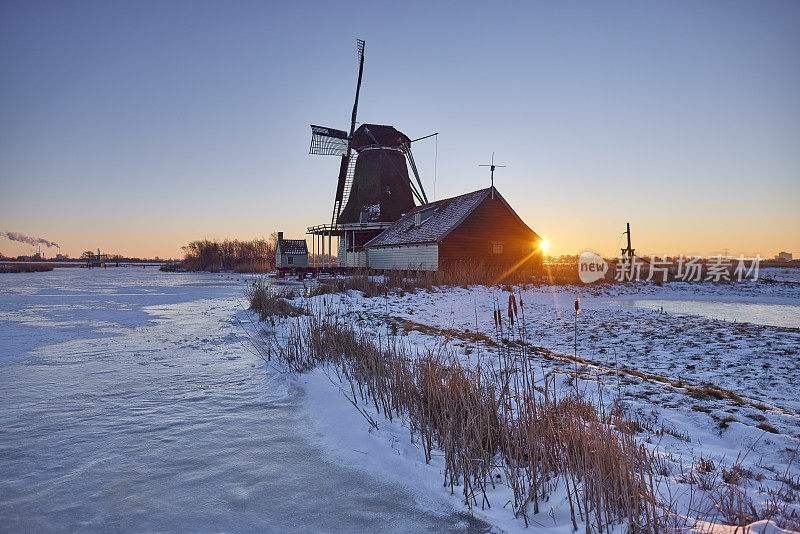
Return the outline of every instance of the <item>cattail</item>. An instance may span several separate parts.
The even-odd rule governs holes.
[[[529,524],[527,504],[532,501],[534,514],[538,512],[538,501],[564,483],[573,530],[578,528],[576,516],[591,530],[601,534],[618,521],[626,521],[629,532],[665,531],[655,490],[658,486],[655,455],[636,443],[635,437],[607,424],[605,415],[590,399],[555,391],[555,374],[543,373],[544,386],[540,402],[535,399],[532,384],[517,374],[527,372],[524,366],[519,371],[511,362],[511,352],[500,352],[500,375],[464,366],[448,348],[411,355],[414,348],[348,325],[334,309],[329,312],[309,307],[310,315],[287,323],[286,341],[264,332],[266,347],[259,352],[269,361],[273,355],[290,369],[301,373],[323,365],[343,383],[342,392],[374,429],[379,424],[361,405],[372,405],[382,417],[407,420],[412,441],[419,439],[426,461],[430,463],[433,449],[442,450],[444,483],[453,492],[463,488],[463,501],[469,508],[490,506],[486,492],[504,472],[502,482],[511,489],[514,516]],[[502,310],[497,301],[492,305],[495,327],[502,327]],[[517,315],[516,298],[509,298],[508,314],[512,322]]]

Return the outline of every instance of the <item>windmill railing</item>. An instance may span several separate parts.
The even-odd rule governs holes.
[[[369,222],[365,223],[328,224],[326,224],[308,227],[306,234],[315,235],[336,235],[334,236],[342,235],[345,231],[374,230],[382,230],[387,228],[393,223],[389,222]]]
[[[316,235],[338,235],[340,231],[338,225],[330,224],[325,224],[321,225],[312,226],[307,228],[307,234]]]
[[[384,230],[394,223],[388,222],[366,222],[364,223],[326,224],[311,226],[307,228],[307,234],[312,235],[311,251],[309,255],[309,267],[324,270],[340,267],[338,250],[339,239],[344,239],[351,242],[357,232],[368,231],[374,232]],[[333,237],[337,236],[337,241],[334,245]]]

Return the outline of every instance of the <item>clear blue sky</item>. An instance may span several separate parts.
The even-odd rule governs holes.
[[[132,255],[178,256],[180,246],[195,238],[260,237],[279,229],[299,238],[307,225],[329,222],[338,164],[335,158],[308,155],[309,122],[347,129],[356,78],[355,37],[366,39],[366,60],[359,121],[392,124],[412,137],[440,131],[435,174],[436,143],[430,139],[414,146],[426,190],[440,199],[489,185],[484,164],[492,153],[509,167],[497,172],[497,186],[530,226],[550,241],[554,253],[574,253],[588,248],[612,254],[629,219],[639,251],[658,253],[715,253],[722,250],[773,255],[779,250],[800,251],[800,1],[543,2],[517,3],[301,2],[45,2],[4,0],[0,5],[0,231],[16,231],[56,241],[71,255],[92,247]],[[1,239],[0,252],[20,254],[32,249]]]

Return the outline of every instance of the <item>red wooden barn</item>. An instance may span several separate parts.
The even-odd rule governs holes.
[[[372,269],[391,270],[437,270],[446,264],[466,261],[484,261],[490,264],[526,267],[536,267],[541,265],[543,240],[525,224],[495,188],[487,188],[481,190],[415,207],[366,244],[368,266]]]

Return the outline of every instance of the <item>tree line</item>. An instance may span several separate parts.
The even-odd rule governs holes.
[[[273,232],[268,239],[261,238],[245,241],[236,239],[214,240],[205,239],[194,241],[182,247],[184,257],[180,265],[184,269],[189,270],[217,272],[221,270],[229,270],[237,272],[267,272],[275,268],[275,252],[277,241],[277,233]]]

